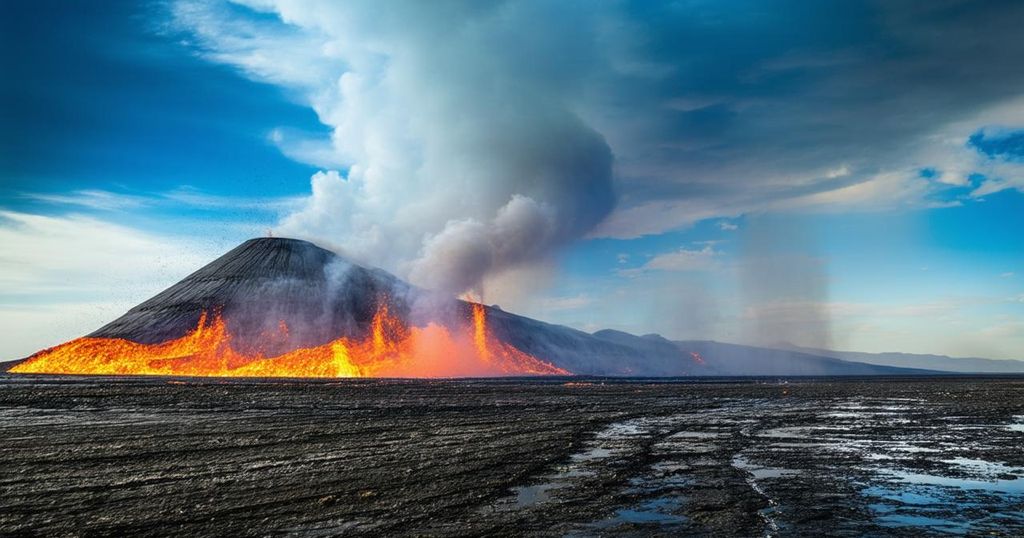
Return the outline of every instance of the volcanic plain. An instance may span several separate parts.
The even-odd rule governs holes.
[[[0,375],[0,535],[333,536],[337,535],[734,536],[833,536],[1024,535],[1024,378],[925,378],[664,380],[579,378],[425,381],[377,380],[333,381],[75,377]]]

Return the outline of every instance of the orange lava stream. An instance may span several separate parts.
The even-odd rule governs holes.
[[[486,312],[484,306],[478,303],[472,303],[473,311],[474,343],[478,356],[486,363],[490,363],[490,351],[488,343],[488,336],[486,324]]]
[[[363,340],[341,338],[319,346],[299,349],[268,358],[260,352],[245,354],[237,352],[231,345],[232,338],[222,317],[202,315],[196,328],[181,338],[157,344],[142,344],[122,339],[84,337],[39,352],[8,370],[13,373],[79,374],[95,375],[149,375],[215,377],[288,377],[299,378],[388,377],[428,378],[445,377],[476,377],[514,375],[566,375],[570,372],[525,353],[491,335],[487,328],[486,311],[482,305],[474,304],[471,336],[453,333],[443,326],[431,323],[424,327],[408,327],[389,313],[387,302],[382,302],[372,322],[370,334]],[[290,332],[282,321],[274,338],[287,339]]]

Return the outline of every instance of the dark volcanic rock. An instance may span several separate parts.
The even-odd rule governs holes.
[[[280,321],[286,322],[292,334],[292,342],[305,346],[321,344],[343,335],[353,335],[363,331],[373,318],[379,298],[387,297],[392,304],[407,312],[407,296],[411,288],[386,272],[363,268],[309,242],[280,238],[260,238],[247,241],[179,282],[89,335],[95,337],[121,338],[144,343],[155,343],[182,336],[195,328],[203,312],[222,314],[235,338],[235,346],[258,340],[261,334],[276,329]]]
[[[637,380],[580,379],[421,381],[355,380],[321,382],[0,376],[0,536],[738,536],[1024,536],[1024,402],[1021,379],[936,378],[766,382],[641,382]]]

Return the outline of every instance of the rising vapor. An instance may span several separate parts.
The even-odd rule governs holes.
[[[554,28],[564,7],[542,5],[294,2],[253,2],[252,9],[276,13],[287,25],[229,20],[218,6],[184,3],[175,7],[211,56],[240,66],[255,77],[296,87],[334,133],[328,145],[276,135],[284,150],[341,170],[318,173],[313,179],[313,191],[305,207],[281,221],[279,233],[324,242],[354,258],[398,271],[416,283],[450,292],[482,291],[486,279],[507,270],[547,260],[566,244],[587,234],[613,209],[612,153],[604,139],[571,108],[582,97],[589,61],[573,66],[542,51],[559,50],[585,61],[593,35],[567,27]],[[292,70],[288,65],[318,65],[318,72]],[[273,54],[288,55],[287,65],[273,60]]]

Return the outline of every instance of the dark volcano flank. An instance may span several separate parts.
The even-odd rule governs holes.
[[[285,321],[292,333],[292,343],[303,347],[322,344],[340,336],[361,333],[372,320],[379,299],[385,297],[407,313],[408,308],[404,298],[410,287],[381,270],[371,270],[351,263],[336,254],[305,241],[282,238],[258,238],[247,241],[88,336],[94,337],[121,338],[143,343],[157,343],[180,337],[195,328],[203,312],[221,312],[238,345],[258,340],[261,333],[272,329],[281,321]]]

